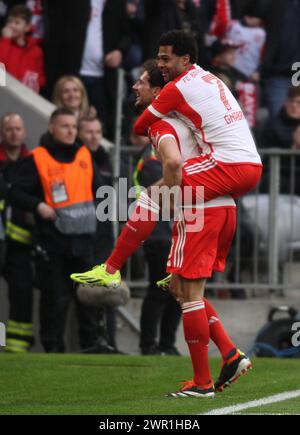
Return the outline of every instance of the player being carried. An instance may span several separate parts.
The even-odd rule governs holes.
[[[251,361],[236,348],[228,336],[211,305],[203,298],[206,281],[214,270],[224,271],[225,261],[235,230],[235,204],[231,197],[238,197],[255,188],[261,176],[262,166],[250,131],[239,105],[223,82],[196,65],[197,49],[194,38],[180,31],[172,31],[161,37],[158,58],[158,65],[167,84],[161,91],[158,85],[153,87],[150,80],[150,71],[145,71],[134,88],[137,94],[136,105],[141,106],[146,102],[141,91],[150,84],[153,102],[142,114],[135,125],[136,133],[149,136],[160,156],[163,167],[163,179],[159,184],[171,188],[178,185],[182,190],[189,185],[195,195],[199,186],[204,186],[204,229],[195,233],[186,231],[189,226],[184,213],[181,220],[174,225],[172,247],[166,271],[172,276],[163,282],[181,303],[185,336],[193,363],[194,377],[192,381],[185,382],[182,388],[171,395],[175,397],[193,396],[210,397],[215,394],[208,361],[208,345],[210,336],[217,344],[223,356],[223,366],[215,387],[219,392],[251,367]],[[148,218],[150,212],[159,215],[159,206],[145,191],[140,198],[135,211],[119,237],[113,253],[105,263],[85,273],[71,275],[77,283],[108,286],[120,284],[121,279],[119,271],[127,259],[153,231],[156,221]]]

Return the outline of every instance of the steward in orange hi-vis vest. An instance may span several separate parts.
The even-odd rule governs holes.
[[[62,233],[67,235],[74,234],[88,234],[95,233],[97,223],[92,189],[93,171],[92,159],[89,150],[83,145],[77,152],[74,161],[69,163],[63,163],[54,159],[45,147],[38,147],[32,151],[35,164],[37,168],[44,193],[46,203],[50,206],[55,209],[57,216],[55,223],[55,227]]]

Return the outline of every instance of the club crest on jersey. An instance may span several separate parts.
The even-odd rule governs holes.
[[[160,133],[158,132],[155,134],[150,134],[150,140],[153,145],[157,148],[158,146],[160,135]]]

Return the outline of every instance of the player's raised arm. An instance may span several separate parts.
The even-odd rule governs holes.
[[[182,179],[182,158],[175,139],[169,136],[162,139],[160,143],[159,149],[159,153],[161,158],[163,169],[163,176],[164,184],[170,188],[174,186],[180,186]]]

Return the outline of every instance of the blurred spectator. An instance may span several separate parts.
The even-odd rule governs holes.
[[[103,137],[103,129],[101,121],[97,117],[87,116],[80,119],[78,129],[79,139],[89,148],[92,154],[101,175],[108,185],[112,185],[112,167],[109,154],[108,153],[101,144]]]
[[[131,34],[131,40],[132,42],[125,57],[124,62],[124,68],[129,71],[140,66],[142,62],[143,52],[143,33],[145,17],[144,14],[144,0],[127,0],[126,4],[126,8],[129,19],[130,28]]]
[[[102,126],[101,122],[96,118],[91,118],[87,117],[81,119],[79,122],[79,132],[78,130],[79,139],[88,147],[91,152],[97,169],[105,185],[112,185],[112,168],[109,155],[101,145],[101,140],[103,139]],[[113,247],[113,235],[111,222],[98,222],[97,233],[95,240],[94,249],[96,262],[99,262],[99,257],[106,259],[110,254]]]
[[[170,30],[176,29],[180,29],[193,34],[196,37],[200,54],[203,50],[204,28],[200,16],[199,8],[197,8],[192,0],[144,0],[145,6],[145,17],[144,40],[144,59],[154,58],[157,56],[159,39],[162,34]],[[198,63],[202,62],[201,55]]]
[[[24,5],[28,7],[32,13],[31,26],[31,36],[38,39],[38,40],[42,40],[44,36],[44,13],[43,7],[45,3],[45,0],[0,0],[0,31],[5,24],[5,20],[10,9],[17,5]]]
[[[74,114],[66,109],[57,109],[51,116],[49,124],[49,134],[44,144],[34,149],[32,155],[24,160],[11,191],[11,199],[14,204],[35,213],[38,219],[39,237],[40,243],[47,255],[48,260],[40,270],[41,305],[40,318],[42,344],[47,352],[61,352],[65,351],[64,335],[66,316],[71,300],[75,299],[77,313],[79,325],[79,340],[81,349],[93,347],[97,339],[98,333],[97,313],[96,309],[84,306],[78,301],[75,290],[69,277],[70,273],[78,268],[84,270],[94,264],[92,240],[96,230],[96,223],[94,200],[97,188],[102,184],[102,180],[94,166],[89,150],[76,141],[77,131],[77,123]]]
[[[210,34],[216,37],[230,39],[238,48],[236,55],[235,65],[233,65],[250,80],[257,82],[259,81],[259,68],[262,56],[266,38],[266,32],[264,29],[264,20],[266,17],[266,10],[262,5],[262,0],[253,0],[244,2],[240,2],[242,7],[239,14],[241,16],[240,20],[233,19],[232,11],[229,0],[218,0],[216,10],[210,30]]]
[[[244,15],[242,21],[231,20],[227,28],[225,35],[237,45],[239,46],[236,55],[235,67],[249,79],[258,82],[259,80],[259,74],[258,72],[260,65],[266,38],[266,33],[263,27],[264,23],[262,18],[259,14],[258,6],[256,1],[243,10]]]
[[[214,13],[209,31],[210,35],[214,35],[215,37],[222,38],[225,34],[229,24],[231,20],[231,9],[229,0],[216,0],[215,2]]]
[[[231,9],[229,0],[218,0],[216,4],[216,12],[214,16],[210,32],[211,37],[216,37],[229,40],[236,46],[236,51],[234,54],[234,62],[232,65],[237,70],[244,75],[244,79],[239,81],[238,88],[238,100],[243,109],[250,128],[254,128],[256,125],[257,104],[258,100],[256,83],[260,81],[259,68],[263,49],[265,41],[265,31],[263,28],[263,23],[264,11],[261,7],[262,0],[252,0],[248,2],[244,2],[242,13],[243,19],[240,21],[236,20],[232,20]]]
[[[79,122],[78,138],[90,149],[97,168],[105,185],[112,185],[112,168],[109,155],[101,145],[103,134],[102,125],[99,119],[90,117],[84,117]],[[103,222],[97,221],[97,231],[93,241],[94,259],[94,263],[103,262],[111,254],[114,244],[112,223],[109,221]],[[114,309],[107,309],[100,314],[105,333],[101,341],[97,346],[97,351],[104,353],[117,353],[116,338],[116,314]]]
[[[82,117],[91,116],[96,116],[96,109],[92,106],[89,105],[89,101],[85,87],[81,80],[77,77],[73,76],[62,76],[56,83],[54,88],[53,97],[53,103],[59,108],[65,108],[72,111],[78,120]]]
[[[245,9],[250,7],[254,8],[254,5],[257,13],[259,10],[259,17],[261,13],[265,16],[267,16],[268,12],[271,9],[273,1],[274,0],[230,0],[230,2],[232,14],[233,19],[238,19],[238,20],[242,19],[245,14]]]
[[[288,90],[291,84],[292,68],[293,63],[298,62],[300,58],[300,0],[273,0],[267,16],[266,25],[267,35],[266,48],[261,70],[262,77],[265,82],[265,89],[266,103],[272,118],[276,117],[280,110],[287,96]]]
[[[211,48],[212,56],[212,65],[209,70],[222,80],[229,88],[234,95],[238,100],[244,112],[246,118],[250,127],[253,128],[256,123],[256,113],[257,107],[256,88],[254,84],[250,83],[245,75],[235,68],[236,60],[236,53],[239,47],[240,46],[234,44],[231,40],[225,39],[219,40],[218,38],[213,44]]]
[[[31,10],[32,14],[31,25],[31,35],[32,37],[37,39],[40,41],[42,41],[44,37],[44,27],[43,0],[27,0],[26,5],[27,3],[27,7]]]
[[[114,119],[116,96],[116,88],[117,68],[122,64],[123,56],[130,44],[128,20],[125,0],[106,1],[102,0],[66,0],[62,2],[57,0],[47,0],[48,19],[45,37],[46,65],[47,76],[49,79],[48,96],[54,83],[60,76],[65,74],[80,75],[87,89],[90,101],[95,108],[104,125],[105,136],[112,138],[114,134]]]
[[[38,45],[36,40],[29,36],[28,33],[31,27],[31,11],[25,6],[20,5],[10,9],[5,27],[2,30],[2,37],[0,40],[0,62],[4,63],[8,72],[34,91],[38,93],[45,84],[44,63],[42,51]]]
[[[275,147],[283,149],[290,149],[293,142],[293,136],[296,129],[300,123],[300,87],[291,87],[288,92],[288,96],[280,112],[275,119],[271,119],[265,126],[263,137],[263,146],[269,148],[273,148]]]
[[[288,93],[288,97],[282,109],[276,118],[272,119],[266,124],[262,134],[262,147],[269,148],[279,148],[288,150],[296,146],[298,134],[295,135],[296,131],[300,125],[300,87],[291,87]],[[291,189],[290,179],[291,171],[291,157],[281,157],[281,193],[290,193]],[[266,161],[265,168],[265,174],[263,178],[263,186],[266,190],[268,186],[268,164]],[[300,194],[300,185],[298,181],[296,188],[297,194]]]
[[[236,98],[238,98],[238,86],[239,82],[244,82],[247,80],[246,76],[239,71],[234,67],[236,59],[236,52],[239,46],[234,44],[231,40],[227,39],[220,40],[216,40],[213,44],[211,48],[212,54],[212,65],[209,70],[224,81]]]
[[[24,0],[0,0],[0,29],[1,31],[3,26],[4,28],[9,9],[10,9],[15,6],[20,4],[24,4],[27,2]]]
[[[7,200],[2,210],[4,217],[6,236],[6,253],[3,274],[8,284],[9,310],[9,319],[7,325],[7,345],[5,350],[9,352],[23,353],[28,351],[33,343],[34,338],[32,321],[33,301],[33,277],[31,261],[32,233],[33,219],[31,215],[11,206]],[[26,132],[22,118],[17,113],[8,113],[1,118],[0,123],[0,132],[2,139],[0,146],[0,170],[4,177],[7,185],[12,184],[18,173],[18,162],[29,154],[25,144]]]

